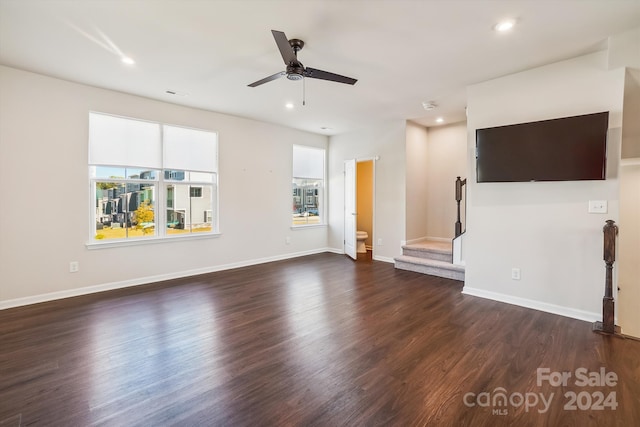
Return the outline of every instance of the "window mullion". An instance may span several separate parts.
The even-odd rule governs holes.
[[[164,174],[162,169],[159,174],[157,197],[156,212],[156,228],[158,237],[166,237],[166,219],[165,219],[167,207],[166,204],[166,186],[164,178]]]

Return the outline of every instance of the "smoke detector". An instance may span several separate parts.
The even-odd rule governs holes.
[[[437,108],[437,104],[433,101],[423,101],[422,104],[423,108],[427,111],[433,110]]]

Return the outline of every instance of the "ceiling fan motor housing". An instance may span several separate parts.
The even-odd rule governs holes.
[[[304,74],[304,69],[303,64],[300,63],[296,64],[291,64],[287,66],[286,75],[287,73],[287,78],[290,80],[300,80],[303,78]]]

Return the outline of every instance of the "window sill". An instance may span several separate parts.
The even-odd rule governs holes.
[[[94,250],[118,247],[136,246],[143,245],[165,243],[171,242],[208,239],[221,237],[221,233],[211,233],[203,234],[197,233],[199,234],[192,234],[184,236],[158,237],[140,238],[128,240],[92,242],[88,242],[84,245],[90,250]]]
[[[294,225],[289,228],[292,230],[310,229],[313,228],[322,228],[327,227],[327,224],[309,224],[307,225]]]

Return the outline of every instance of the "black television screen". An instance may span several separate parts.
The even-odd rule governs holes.
[[[606,144],[609,112],[598,113],[481,129],[476,129],[476,160],[477,182],[575,181],[580,180],[604,180],[606,176]]]

